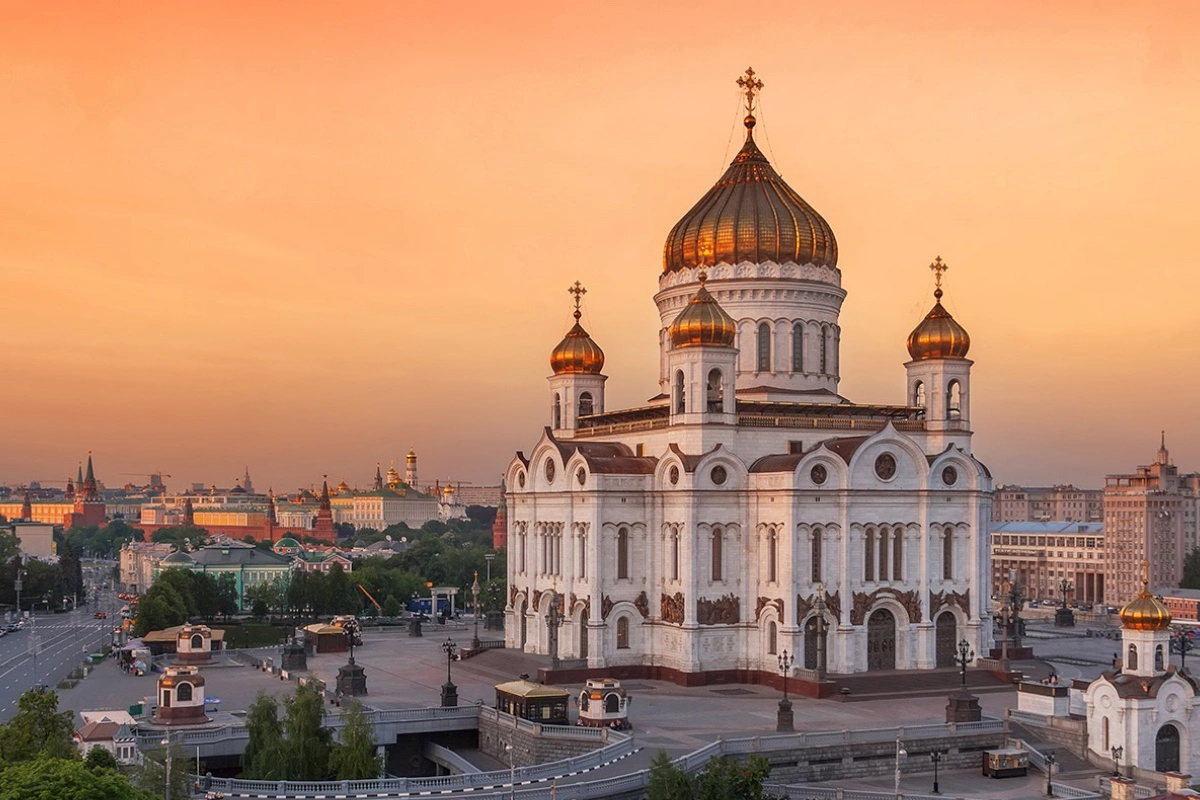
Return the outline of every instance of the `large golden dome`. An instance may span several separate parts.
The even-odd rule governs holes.
[[[669,332],[674,347],[701,346],[732,346],[736,338],[736,323],[705,288],[706,275],[703,271],[699,274],[701,286],[684,309],[670,325]]]
[[[1149,631],[1166,630],[1170,625],[1172,617],[1168,608],[1148,592],[1148,566],[1143,562],[1144,571],[1143,588],[1137,597],[1121,609],[1120,618],[1124,628],[1132,630]]]
[[[737,264],[744,261],[807,264],[837,267],[837,246],[833,232],[826,221],[778,175],[753,140],[754,115],[748,114],[745,119],[747,134],[745,144],[720,179],[670,231],[664,247],[664,272],[722,263]]]
[[[940,285],[941,275],[947,268],[939,256],[931,266],[937,275],[937,286],[934,293],[935,299],[935,306],[908,336],[907,347],[912,359],[919,360],[953,358],[965,358],[970,348],[970,338],[965,328],[956,321],[940,303],[943,293]]]

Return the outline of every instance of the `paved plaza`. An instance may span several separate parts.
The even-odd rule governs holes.
[[[581,777],[590,780],[645,768],[659,749],[677,757],[717,739],[774,734],[779,691],[761,686],[738,684],[686,687],[660,681],[633,680],[623,683],[633,696],[630,715],[639,752],[627,760]],[[416,639],[400,628],[366,633],[364,646],[355,649],[356,661],[366,669],[369,695],[362,699],[373,708],[411,708],[438,705],[448,663],[441,645],[450,637],[460,646],[470,643],[472,627],[461,624],[425,626],[425,636]],[[851,702],[794,698],[796,730],[811,731],[890,727],[944,722],[945,694],[908,698],[881,698]],[[1064,632],[1047,625],[1030,625],[1028,642],[1040,660],[1016,664],[1031,677],[1042,678],[1053,668],[1063,677],[1093,677],[1106,667],[1118,642],[1085,636],[1085,628]],[[494,685],[548,665],[548,658],[498,648],[449,665],[452,679],[458,687],[460,704],[494,705]],[[154,693],[154,675],[138,678],[122,673],[110,658],[75,688],[63,692],[61,707],[75,709],[124,708]],[[222,711],[245,709],[260,690],[275,694],[291,690],[293,684],[251,667],[228,661],[229,665],[205,667],[207,694],[220,697]],[[975,770],[954,770],[941,774],[942,791],[949,796],[1041,797],[1045,778],[1033,773],[1028,779],[990,780]],[[311,673],[332,686],[347,656],[343,653],[313,656],[308,662]],[[985,715],[999,718],[1016,703],[1016,691],[1002,689],[978,695]],[[915,793],[929,793],[933,773],[904,775],[901,789]],[[843,782],[864,789],[892,790],[891,775]],[[1095,777],[1083,774],[1061,776],[1081,788],[1095,788]],[[507,768],[476,752],[465,754],[482,769]],[[249,651],[259,656],[278,658],[278,648]],[[947,693],[957,686],[957,676],[948,674]]]

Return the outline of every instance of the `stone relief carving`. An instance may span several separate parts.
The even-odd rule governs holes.
[[[533,592],[532,597],[532,609],[535,613],[539,610],[540,600],[540,593],[536,592]]]
[[[737,624],[740,620],[740,598],[731,593],[715,600],[702,598],[697,601],[697,622],[704,625],[721,624]]]
[[[781,277],[813,281],[837,286],[841,286],[841,273],[839,269],[811,264],[798,265],[791,261],[781,265],[774,262],[765,262],[758,264],[745,261],[735,265],[723,263],[705,267],[711,280],[752,277],[766,278]],[[690,268],[663,273],[660,277],[660,290],[697,282],[699,268]]]
[[[601,612],[602,620],[606,620],[614,607],[614,603],[608,595],[602,595]]]
[[[682,625],[685,619],[684,600],[684,595],[677,591],[672,597],[664,594],[661,598],[660,609],[662,620],[667,623],[671,624]]]
[[[781,622],[784,618],[784,601],[780,598],[771,598],[760,596],[756,600],[755,620],[760,619],[765,608],[769,605],[773,605],[776,608]]]
[[[510,586],[510,594],[509,607],[516,607],[516,599],[519,593],[518,587],[514,586]]]
[[[649,602],[646,592],[642,590],[633,603],[643,618],[644,619],[648,619],[650,614]]]
[[[816,605],[816,592],[807,596],[797,594],[797,615],[796,624],[801,625]],[[841,616],[840,591],[831,594],[826,592],[826,611],[840,624]]]
[[[929,592],[929,611],[931,619],[935,619],[942,608],[954,605],[958,606],[966,617],[970,618],[970,590],[967,589],[963,592],[950,591],[946,592]]]
[[[869,594],[854,592],[852,596],[851,617],[851,625],[862,625],[868,612],[880,598],[889,597],[895,600],[905,609],[910,623],[919,623],[922,618],[918,593],[915,589],[904,592],[888,587],[882,587]]]

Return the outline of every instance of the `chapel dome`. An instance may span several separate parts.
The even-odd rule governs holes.
[[[1172,617],[1169,609],[1161,602],[1152,596],[1148,591],[1144,580],[1142,590],[1136,598],[1121,609],[1120,616],[1124,629],[1146,631],[1156,631],[1169,629]]]
[[[832,230],[826,221],[780,177],[754,142],[752,132],[757,120],[749,113],[744,120],[747,131],[745,143],[721,178],[669,232],[664,248],[664,272],[723,263],[734,265],[746,261],[757,264],[765,262],[807,264],[835,268],[837,264],[837,244]]]
[[[194,563],[194,559],[185,552],[176,550],[161,560],[163,564],[189,564]]]
[[[578,281],[568,291],[575,296],[574,325],[552,351],[550,358],[550,364],[554,375],[573,374],[600,374],[604,364],[604,353],[580,323],[581,313],[580,307],[581,297],[586,291]]]
[[[955,320],[940,302],[943,292],[940,285],[942,273],[946,268],[939,256],[931,266],[938,275],[938,284],[934,291],[935,303],[933,308],[908,336],[907,347],[911,358],[916,361],[932,359],[965,358],[970,348],[970,338],[965,328]]]
[[[736,323],[705,287],[706,276],[703,271],[699,275],[701,286],[685,307],[670,325],[669,332],[673,347],[699,346],[733,346],[736,338]]]

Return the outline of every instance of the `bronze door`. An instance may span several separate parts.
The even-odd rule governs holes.
[[[1156,736],[1156,760],[1155,771],[1160,772],[1178,772],[1180,768],[1180,735],[1178,729],[1173,724],[1168,724],[1160,728]]]
[[[936,624],[936,667],[943,668],[955,666],[956,646],[956,620],[951,612],[947,611],[938,616]]]
[[[894,615],[886,609],[878,609],[872,613],[868,619],[867,627],[868,671],[885,670],[894,670],[896,666],[895,654],[896,640],[896,625]]]
[[[817,617],[813,616],[806,621],[804,627],[804,668],[810,670],[815,670],[817,667],[817,641],[818,637],[817,624]]]

